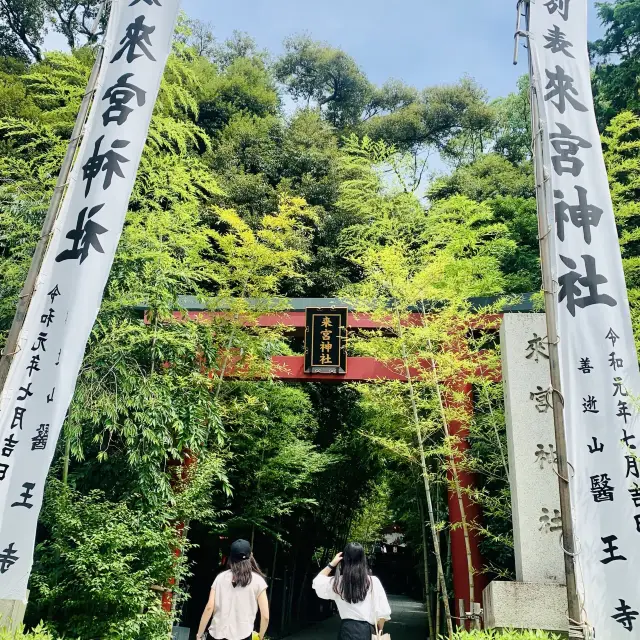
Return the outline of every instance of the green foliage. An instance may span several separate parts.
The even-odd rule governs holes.
[[[629,109],[637,113],[640,108],[639,87],[640,53],[640,42],[638,25],[640,21],[640,2],[636,0],[615,0],[611,2],[600,2],[596,3],[600,20],[605,29],[605,35],[590,45],[591,56],[596,65],[593,80],[597,116],[602,129],[606,126],[613,117],[625,109]]]
[[[177,531],[171,524],[169,510],[141,513],[122,503],[109,502],[97,491],[84,495],[64,487],[50,478],[41,520],[50,535],[38,545],[37,560],[31,580],[31,614],[35,619],[44,618],[59,634],[71,630],[73,635],[118,640],[136,638],[152,640],[161,637],[167,626],[167,614],[161,610],[158,592],[152,591],[151,586],[166,584],[177,568],[172,558],[172,551],[179,543]]]
[[[483,631],[462,631],[458,632],[453,636],[453,640],[488,640],[496,638],[504,640],[560,640],[560,636],[539,630],[528,630],[523,631],[519,630],[487,630]]]
[[[198,123],[205,131],[211,135],[225,127],[235,113],[242,113],[262,117],[275,114],[279,105],[279,98],[274,86],[274,82],[263,61],[258,58],[244,58],[240,57],[233,60],[225,70],[210,83],[207,99],[201,102]]]
[[[515,165],[504,157],[493,153],[481,156],[477,161],[460,167],[450,175],[439,179],[430,185],[428,193],[429,198],[434,201],[456,194],[462,194],[473,200],[480,202],[500,196],[505,197],[531,198],[535,196],[533,171],[531,164]]]
[[[51,634],[49,630],[43,625],[41,624],[32,630],[27,632],[21,629],[12,632],[4,628],[0,629],[0,640],[19,640],[25,638],[31,640],[54,640],[55,636]]]
[[[612,119],[602,138],[603,147],[614,208],[614,212],[618,229],[634,329],[636,339],[640,338],[640,209],[638,203],[640,195],[640,117],[629,111],[624,111]]]
[[[496,112],[496,119],[497,129],[495,135],[494,152],[505,157],[516,166],[531,159],[531,120],[529,100],[530,83],[528,75],[520,77],[518,84],[518,91],[510,94],[506,97],[495,100],[492,105]]]
[[[328,120],[339,129],[358,123],[365,108],[371,99],[373,88],[354,60],[342,51],[313,40],[307,36],[298,36],[285,41],[285,54],[275,65],[275,77],[286,86],[294,99],[302,99],[308,107],[312,101],[324,112]]]
[[[41,50],[46,14],[46,10],[43,0],[0,0],[0,31],[3,35],[1,42],[3,46],[0,54],[4,56],[11,56],[22,59],[29,58],[40,61],[42,55]]]

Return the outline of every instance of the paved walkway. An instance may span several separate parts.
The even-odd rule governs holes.
[[[428,640],[428,624],[423,604],[403,597],[391,596],[389,598],[392,610],[392,621],[385,625],[385,630],[391,634],[392,640]],[[336,640],[340,622],[339,617],[335,617],[290,636],[288,640]]]

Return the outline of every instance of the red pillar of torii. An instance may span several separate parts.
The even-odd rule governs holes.
[[[304,356],[276,356],[272,358],[274,377],[284,382],[295,383],[305,382],[328,383],[387,381],[407,381],[401,367],[391,367],[373,358],[363,357],[349,357],[346,374],[310,374],[305,372]],[[467,552],[458,497],[449,471],[448,507],[451,532],[452,569],[456,605],[461,601],[469,607],[469,574],[467,560]],[[482,516],[480,507],[470,499],[470,494],[475,486],[474,475],[461,468],[458,472],[463,506],[469,526],[469,532],[476,602],[482,602],[482,593],[488,582],[484,569],[484,561],[480,552],[479,537],[475,524],[480,522]],[[467,418],[449,421],[449,431],[460,459],[468,449],[469,424],[473,414],[473,399],[472,384],[465,382],[451,382],[451,396],[447,402],[448,406],[456,414]],[[265,314],[251,321],[250,325],[261,327],[283,326],[289,329],[290,334],[303,336],[306,323],[305,310],[298,310]],[[381,328],[381,323],[374,321],[366,315],[348,312],[348,331],[354,331]],[[335,300],[312,299],[307,301],[289,301],[305,303],[305,306],[325,308],[337,305]],[[206,321],[218,313],[201,310],[188,311],[191,320]],[[171,592],[165,592],[163,599],[163,609],[171,611],[172,601]],[[495,381],[500,381],[500,372],[482,373]],[[422,322],[422,315],[415,314],[416,323]],[[461,616],[465,611],[458,611]],[[176,317],[183,316],[177,312]]]

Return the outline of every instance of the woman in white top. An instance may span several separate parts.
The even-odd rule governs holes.
[[[371,575],[368,569],[364,548],[358,543],[349,543],[343,553],[337,554],[330,564],[317,575],[313,582],[313,587],[320,598],[335,601],[342,621],[337,640],[370,640],[376,626],[382,631],[385,621],[390,620],[391,611],[386,594],[379,579]],[[333,569],[337,569],[335,577],[330,577]]]
[[[259,638],[263,640],[267,630],[269,619],[269,605],[266,593],[267,584],[261,571],[252,554],[250,544],[244,540],[238,540],[232,544],[229,559],[229,570],[219,573],[212,586],[209,599],[202,616],[197,636],[198,640],[207,638],[206,628],[210,619],[209,636],[217,640],[251,640],[256,616],[259,609],[261,616]]]

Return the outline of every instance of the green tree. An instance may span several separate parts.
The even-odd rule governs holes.
[[[629,111],[624,111],[612,119],[602,138],[603,148],[619,236],[624,268],[636,339],[640,338],[640,320],[638,316],[640,305],[640,210],[639,206],[640,196],[640,117]]]
[[[0,0],[0,22],[3,46],[2,55],[10,55],[21,58],[28,57],[39,62],[42,58],[42,44],[46,15],[46,11],[42,0]]]
[[[303,100],[308,108],[312,103],[320,108],[331,123],[339,129],[358,123],[373,94],[373,87],[354,60],[343,51],[313,40],[307,36],[298,36],[285,41],[285,54],[275,63],[275,74],[277,79],[285,85],[293,98]]]
[[[605,29],[604,36],[590,44],[590,53],[595,66],[593,80],[597,117],[602,130],[614,116],[624,110],[629,109],[637,113],[640,107],[639,91],[640,87],[639,75],[640,65],[640,31],[638,27],[640,20],[640,2],[636,0],[614,0],[614,2],[600,2],[596,4],[600,20]]]

